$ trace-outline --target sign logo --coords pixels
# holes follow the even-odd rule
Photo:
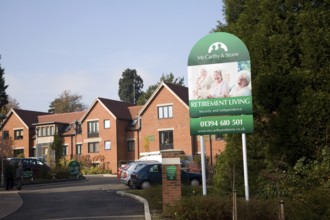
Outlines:
[[[209,53],[210,53],[214,50],[219,50],[221,47],[226,53],[228,50],[228,49],[226,45],[224,43],[220,42],[216,42],[214,43],[209,47],[208,52]]]

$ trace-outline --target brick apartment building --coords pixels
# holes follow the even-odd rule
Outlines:
[[[190,134],[188,88],[168,83],[161,83],[145,105],[141,106],[103,98],[97,98],[86,111],[59,114],[55,114],[17,109],[11,109],[2,125],[4,142],[5,156],[10,157],[22,154],[26,157],[44,157],[47,161],[54,157],[54,152],[49,148],[54,139],[54,134],[59,134],[63,141],[65,158],[77,160],[88,157],[95,164],[104,164],[114,172],[122,164],[139,159],[141,155],[147,152],[157,152],[168,149],[180,150],[187,155],[195,155],[200,153],[199,138]],[[225,144],[220,135],[204,135],[206,154],[209,158],[209,165],[214,165],[216,155],[225,148]]]

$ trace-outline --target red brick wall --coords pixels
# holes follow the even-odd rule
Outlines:
[[[215,140],[215,135],[204,135],[204,139],[205,153],[209,160],[209,165],[214,166],[216,162],[216,156],[225,150],[225,142],[223,139],[219,140]],[[200,138],[198,135],[197,140],[197,146],[198,144],[197,152],[201,152]]]
[[[159,129],[173,129],[173,145],[174,149],[180,149],[184,151],[188,155],[192,154],[192,148],[190,132],[189,112],[188,109],[182,102],[166,89],[162,86],[161,90],[155,98],[149,105],[143,114],[141,118],[142,128],[139,136],[139,140],[140,152],[147,152],[144,146],[146,137],[153,136],[154,140],[149,141],[149,151],[160,151],[159,140]],[[163,104],[173,104],[173,118],[158,119],[157,105],[161,105]]]
[[[82,131],[81,140],[83,147],[83,155],[90,155],[91,160],[95,159],[98,156],[104,156],[106,164],[113,172],[117,172],[117,148],[122,142],[117,143],[117,132],[119,133],[123,131],[117,130],[117,125],[118,129],[122,129],[122,126],[119,122],[119,126],[117,123],[115,118],[98,102],[97,102],[82,123]],[[92,120],[98,120],[99,124],[99,137],[93,138],[88,138],[88,121]],[[93,153],[88,153],[88,142],[99,142],[99,152]],[[111,141],[111,149],[106,151],[104,141]],[[104,120],[110,120],[110,128],[104,128]],[[120,136],[118,139],[121,140]]]
[[[32,156],[34,155],[29,155],[29,151],[30,135],[29,130],[15,114],[11,114],[7,120],[6,124],[4,126],[3,131],[8,131],[10,139],[5,140],[4,141],[4,150],[5,156],[9,157],[13,157],[13,153],[12,149],[16,147],[24,147],[24,156],[27,157]],[[23,129],[23,139],[19,140],[14,140],[14,129]],[[13,140],[12,144],[11,141],[9,140]],[[1,136],[2,138],[2,133]]]
[[[163,164],[162,167],[162,181],[163,209],[166,213],[166,208],[169,206],[173,205],[174,202],[180,200],[182,192],[181,191],[181,169],[180,164]],[[166,167],[168,166],[176,166],[176,179],[174,180],[168,180],[167,178],[166,171]],[[162,150],[162,157],[164,162],[164,158],[180,158],[180,153],[173,151],[175,152],[163,152]]]

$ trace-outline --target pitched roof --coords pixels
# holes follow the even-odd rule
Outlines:
[[[19,109],[13,109],[8,113],[11,114],[11,112],[15,113],[26,125],[26,126],[30,128],[34,126],[32,125],[38,121],[38,116],[43,115],[48,115],[51,113],[41,112],[34,111]]]
[[[89,108],[85,113],[81,120],[81,122],[83,121],[92,110],[95,105],[99,102],[100,104],[104,106],[109,113],[110,114],[117,119],[129,120],[133,119],[131,118],[131,114],[128,108],[135,105],[131,103],[125,103],[125,102],[108,99],[98,97]]]
[[[81,119],[85,112],[86,111],[83,111],[79,112],[61,113],[57,114],[43,115],[38,116],[38,124],[53,123],[62,123],[71,124],[77,120],[78,122]]]
[[[140,110],[143,106],[141,105],[137,105],[139,106],[132,106],[128,107],[129,111],[131,115],[132,120],[133,119],[139,116],[138,115],[138,114]]]
[[[152,95],[141,109],[139,113],[141,115],[145,110],[149,104],[158,94],[161,90],[162,86],[163,87],[169,90],[174,96],[178,98],[179,101],[188,108],[189,108],[189,104],[188,89],[187,87],[182,86],[174,84],[162,82],[153,93]]]
[[[188,88],[183,86],[178,85],[169,83],[165,83],[164,81],[164,84],[168,86],[180,99],[188,105],[189,105],[189,99],[188,92]]]

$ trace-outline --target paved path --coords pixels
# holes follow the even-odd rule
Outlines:
[[[14,212],[23,205],[23,202],[19,195],[17,190],[11,190],[7,191],[3,189],[0,189],[0,219]]]
[[[19,193],[20,191],[13,189],[15,190],[10,190],[8,191],[2,188],[0,188],[0,219],[1,219],[13,213],[23,205],[23,201],[20,196]],[[117,194],[123,196],[128,196],[143,203],[144,207],[144,219],[149,220],[151,219],[149,211],[149,206],[147,201],[142,198],[141,197],[129,194],[119,191],[117,191]],[[23,190],[21,191],[24,191],[24,187]]]

